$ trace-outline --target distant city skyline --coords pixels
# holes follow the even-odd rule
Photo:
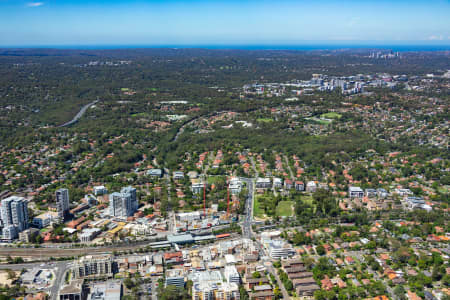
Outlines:
[[[335,0],[319,1],[221,1],[204,1],[200,0],[188,1],[175,0],[161,1],[131,1],[113,0],[109,1],[61,0],[24,1],[20,0],[0,0],[0,47],[11,46],[134,45],[164,46],[171,45],[317,45],[450,45],[450,2],[443,0],[417,1],[372,1],[339,1]]]

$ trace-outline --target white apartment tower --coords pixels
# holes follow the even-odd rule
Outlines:
[[[136,192],[136,188],[130,187],[132,186],[128,186],[121,189],[121,191],[122,194],[129,194],[131,199],[131,203],[132,215],[138,208],[138,202]]]
[[[56,203],[58,215],[58,217],[62,223],[63,222],[67,212],[68,212],[70,207],[69,204],[69,193],[68,189],[64,188],[63,188],[56,190]]]
[[[1,217],[3,225],[3,232],[2,230],[3,238],[10,240],[17,238],[19,233],[28,228],[28,213],[27,202],[25,198],[16,196],[11,196],[1,201]]]
[[[129,194],[120,193],[114,192],[109,195],[109,205],[110,215],[116,217],[126,217],[130,216],[134,213],[132,210],[132,206],[131,195]]]

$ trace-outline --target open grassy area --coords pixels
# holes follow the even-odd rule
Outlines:
[[[331,123],[331,121],[321,119],[314,117],[310,118],[306,118],[307,120],[318,123],[323,125],[327,125]]]
[[[439,188],[438,186],[438,191],[441,193],[445,194],[449,193],[450,187],[448,186],[440,186]]]
[[[264,215],[264,211],[260,208],[259,204],[258,197],[255,197],[253,205],[253,215],[256,217],[263,217]]]
[[[146,112],[143,112],[139,113],[135,113],[130,116],[134,117],[148,117],[152,116],[148,113]]]
[[[266,123],[273,122],[274,120],[270,118],[258,118],[257,120],[258,122],[262,122]]]
[[[304,195],[302,196],[301,197],[301,201],[303,201],[303,202],[308,204],[311,205],[313,204],[313,200],[312,196],[308,195]]]
[[[335,112],[330,112],[328,113],[323,114],[322,113],[321,118],[334,119],[339,119],[343,116]]]
[[[221,181],[226,181],[225,176],[208,176],[207,181],[209,185],[214,184],[216,184]]]
[[[276,209],[276,214],[279,216],[284,216],[289,217],[293,215],[293,210],[294,202],[292,201],[280,201]]]
[[[316,212],[317,208],[313,203],[313,199],[312,196],[308,195],[302,195],[301,198],[300,198],[303,203],[307,204],[312,206],[313,208],[314,213]]]

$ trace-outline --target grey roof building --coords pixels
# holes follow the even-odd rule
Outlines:
[[[112,280],[101,283],[96,283],[91,287],[91,291],[87,298],[89,300],[120,300],[122,297],[123,291],[122,286],[122,282],[117,280],[113,281],[110,281]]]

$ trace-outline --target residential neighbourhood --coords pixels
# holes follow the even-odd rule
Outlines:
[[[144,55],[138,51],[129,57],[116,50],[114,59],[101,52],[74,54],[41,56],[38,64],[4,62],[10,72],[33,82],[23,89],[7,77],[8,84],[0,85],[1,110],[0,126],[0,294],[10,295],[6,299],[57,299],[61,300],[144,299],[242,300],[247,299],[396,299],[450,299],[449,158],[449,86],[448,54],[375,50],[358,51],[336,50],[304,52],[221,52],[193,49],[183,53],[175,49]],[[104,91],[94,93],[95,87],[77,90],[77,95],[89,94],[80,107],[62,99],[73,92],[58,88],[58,82],[79,76],[119,76],[103,83]],[[50,72],[47,86],[33,80],[48,63],[58,70],[58,76]],[[19,102],[21,92],[56,102],[45,107],[31,100]],[[3,128],[22,131],[9,139]],[[68,115],[57,109],[60,104],[67,108]]]

